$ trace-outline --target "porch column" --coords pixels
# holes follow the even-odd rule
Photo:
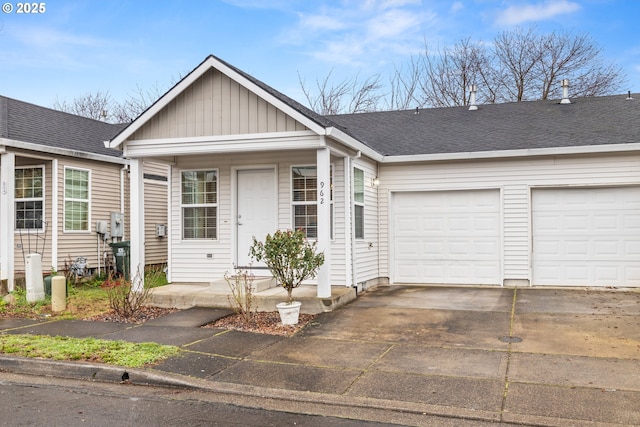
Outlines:
[[[0,279],[7,280],[8,291],[13,291],[14,287],[14,263],[13,261],[15,229],[15,188],[15,153],[9,152],[5,152],[0,155],[0,255]]]
[[[318,226],[317,231],[317,242],[319,251],[324,252],[325,260],[318,272],[317,298],[327,298],[331,296],[331,286],[330,273],[331,275],[330,232],[331,223],[330,214],[330,153],[329,149],[325,147],[317,150],[317,177],[318,181],[317,188],[317,222]]]
[[[130,272],[134,287],[133,290],[137,292],[142,291],[144,284],[145,250],[144,209],[144,183],[143,164],[142,159],[130,159],[130,264]],[[137,280],[133,281],[134,277]]]

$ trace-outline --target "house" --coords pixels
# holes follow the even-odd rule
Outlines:
[[[144,190],[141,164],[151,158],[170,166],[169,189],[168,269],[171,282],[203,283],[218,279],[236,266],[264,268],[249,258],[250,242],[278,229],[299,229],[316,242],[327,258],[317,277],[317,297],[329,297],[332,286],[368,287],[380,283],[414,283],[511,286],[553,285],[566,286],[640,286],[640,100],[630,95],[486,105],[474,109],[459,107],[327,116],[319,115],[219,58],[209,56],[137,119],[104,144],[122,150],[131,163],[132,209],[132,264],[144,265]]]
[[[125,240],[129,237],[129,193],[128,160],[123,158],[121,151],[104,147],[103,141],[116,135],[125,126],[105,123],[0,96],[0,279],[7,280],[8,290],[13,289],[15,277],[24,274],[26,254],[37,252],[42,255],[43,273],[52,269],[61,270],[67,267],[79,257],[85,258],[91,270],[104,267],[104,253],[112,251],[107,243]],[[147,191],[152,223],[148,225],[146,246],[147,258],[150,263],[164,263],[166,259],[166,240],[155,237],[155,223],[166,223],[167,189],[165,166],[147,162],[144,184]],[[107,235],[96,233],[96,222],[102,222]]]

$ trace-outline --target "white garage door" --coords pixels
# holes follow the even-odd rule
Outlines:
[[[615,188],[565,189],[537,189],[532,191],[533,259],[533,285],[615,286],[640,286],[640,187],[620,187]]]
[[[498,190],[481,190],[479,191],[448,191],[395,193],[392,200],[393,260],[393,278],[396,283],[487,284],[500,284],[500,194]]]

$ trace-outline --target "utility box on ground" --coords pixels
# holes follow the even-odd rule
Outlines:
[[[123,275],[126,280],[130,280],[130,241],[122,241],[120,242],[114,242],[109,244],[112,249],[116,262],[116,268],[117,272]]]

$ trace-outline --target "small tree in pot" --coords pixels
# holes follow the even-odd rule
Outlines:
[[[318,269],[324,262],[324,253],[316,253],[317,247],[317,242],[309,242],[302,231],[293,231],[289,230],[283,231],[278,230],[272,235],[267,235],[264,242],[260,242],[254,237],[250,252],[251,257],[260,262],[264,262],[278,283],[286,289],[287,293],[286,305],[293,305],[292,291],[301,285],[304,280],[315,277]],[[300,303],[297,303],[299,311]],[[292,323],[297,323],[297,319]]]

